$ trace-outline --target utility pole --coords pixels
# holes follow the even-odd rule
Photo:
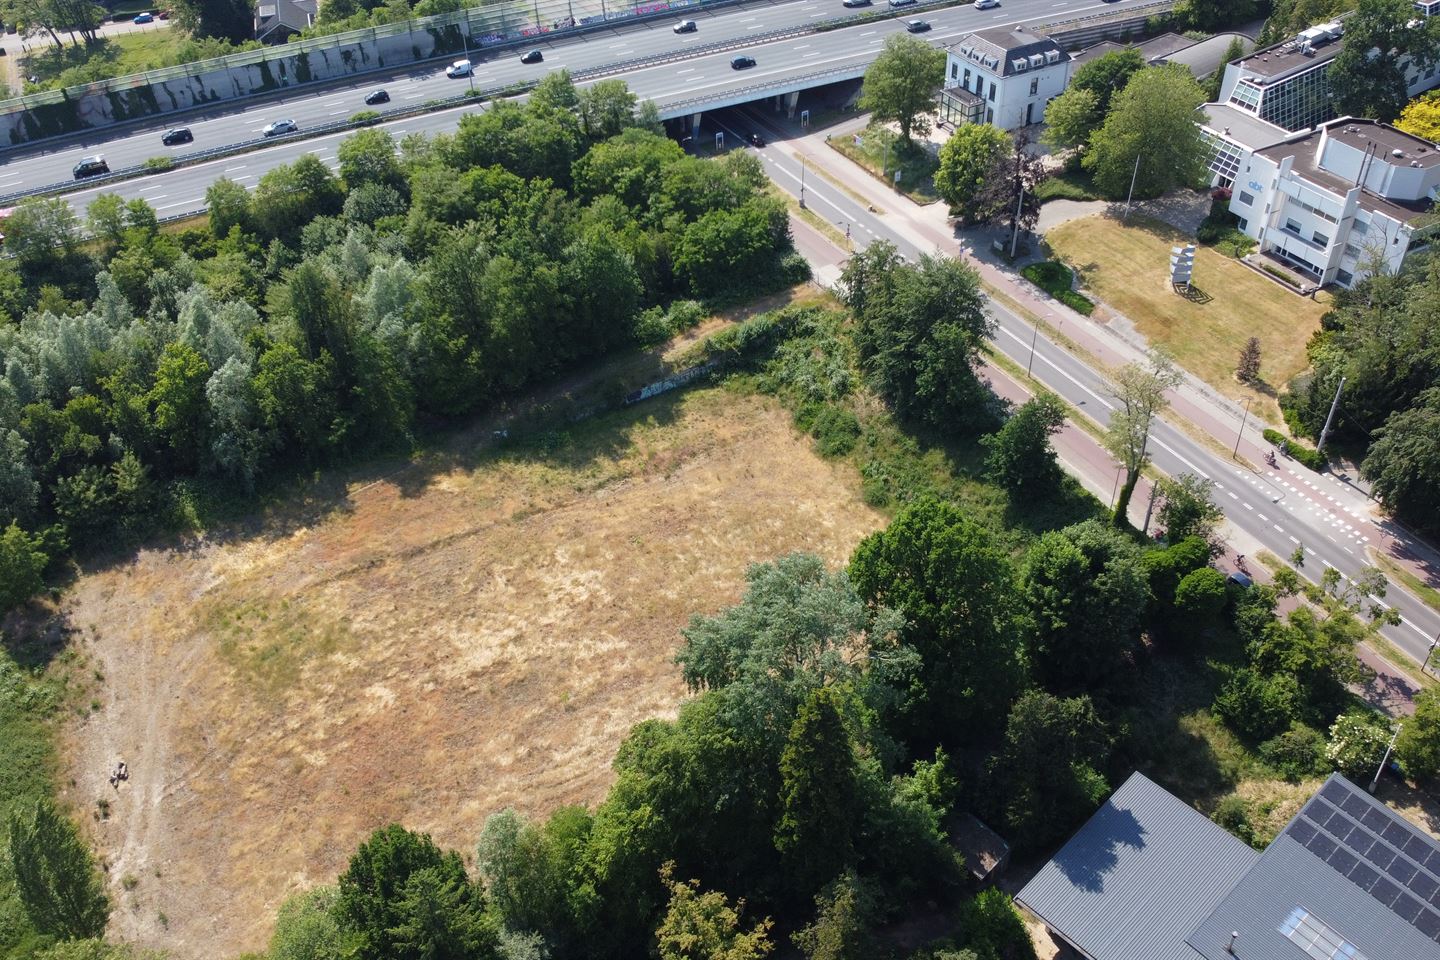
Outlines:
[[[1014,220],[1012,224],[1012,239],[1010,247],[1010,259],[1014,261],[1018,235],[1018,231],[1025,192],[1025,187],[1023,179],[1019,183],[1020,188]]]
[[[888,178],[888,156],[890,144],[890,141],[887,135],[885,141],[884,154],[884,158],[882,162],[882,179]]]
[[[467,10],[465,22],[462,26],[462,41],[464,45],[464,55],[468,63],[470,57],[468,47],[468,43],[470,32],[470,27],[469,14]],[[467,72],[470,93],[474,94],[474,66],[472,62]]]
[[[1152,481],[1152,487],[1147,505],[1144,521],[1142,527],[1142,534],[1148,538],[1149,534],[1148,528],[1154,505],[1159,489],[1159,483]]]
[[[1403,723],[1398,723],[1395,727],[1380,764],[1373,778],[1368,787],[1368,792],[1374,794],[1380,778],[1392,752],[1400,731],[1403,727]]]
[[[1440,646],[1440,634],[1437,634],[1437,637],[1430,642],[1426,657],[1421,667],[1422,674],[1424,673],[1432,656],[1437,646]]]
[[[1033,330],[1032,335],[1032,341],[1030,349],[1030,354],[1026,370],[1027,376],[1030,376],[1034,358],[1039,329],[1037,319],[1032,325]]]
[[[1234,449],[1232,451],[1232,459],[1236,459],[1238,455],[1238,447],[1243,435],[1243,430],[1248,418],[1248,412],[1251,400],[1248,396],[1245,400],[1245,408],[1239,432],[1237,434],[1237,438]]]
[[[1316,447],[1317,453],[1322,451],[1332,424],[1333,420],[1343,388],[1346,378],[1342,376],[1339,383],[1318,442]]]
[[[1134,189],[1138,175],[1138,170],[1140,163],[1141,156],[1138,152],[1132,174],[1132,178],[1122,219],[1128,219]]]
[[[806,158],[802,153],[801,157],[802,165],[802,172],[800,186],[799,206],[805,209],[805,188]]]

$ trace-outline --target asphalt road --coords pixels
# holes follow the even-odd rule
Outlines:
[[[973,29],[1025,22],[1043,22],[1121,8],[1140,0],[1008,0],[997,8],[979,12],[970,6],[905,13],[905,17],[766,43],[744,44],[745,38],[785,30],[797,30],[857,12],[843,7],[840,0],[791,0],[787,2],[755,2],[690,16],[700,24],[697,33],[674,35],[671,20],[619,26],[610,30],[535,45],[545,56],[543,64],[521,65],[518,51],[470,55],[476,66],[474,84],[481,88],[534,80],[553,70],[590,71],[641,58],[681,54],[698,46],[736,42],[758,62],[755,68],[736,72],[729,64],[737,49],[619,73],[638,95],[661,106],[699,96],[717,96],[754,84],[869,62],[888,35],[903,30],[906,19],[924,18],[933,24],[932,32],[918,35],[937,45],[955,41]],[[0,171],[0,195],[63,182],[80,157],[101,153],[113,169],[134,165],[156,156],[176,156],[254,139],[274,119],[293,119],[303,128],[342,120],[366,108],[362,98],[373,89],[385,88],[397,107],[463,94],[470,80],[446,78],[442,64],[427,64],[334,85],[301,88],[281,98],[222,105],[202,114],[120,130],[96,131],[92,138],[50,149],[18,147],[6,152]],[[463,109],[397,122],[397,127],[430,131],[452,129]],[[264,152],[280,159],[245,164],[266,169],[322,145],[317,140],[298,147],[289,137]],[[179,179],[164,192],[175,199],[199,197],[192,169],[157,175],[157,179]],[[159,140],[166,128],[182,123],[194,132],[194,143],[167,148]],[[108,188],[127,196],[139,195],[133,183]],[[176,205],[170,212],[189,212]]]
[[[1166,475],[1197,474],[1215,482],[1215,497],[1230,523],[1249,541],[1285,559],[1303,544],[1307,560],[1301,574],[1318,582],[1324,567],[1334,567],[1349,579],[1367,564],[1365,550],[1379,534],[1365,510],[1365,500],[1329,476],[1317,475],[1281,457],[1278,468],[1253,471],[1243,463],[1219,454],[1162,416],[1152,427],[1149,450],[1153,464]],[[998,324],[993,346],[1018,364],[1030,367],[1036,379],[1104,426],[1116,405],[1109,379],[1053,340],[993,298],[988,305]],[[852,196],[811,171],[804,179],[806,205],[811,211],[849,233],[859,248],[885,238],[911,259],[938,249],[895,231]],[[769,144],[760,150],[768,173],[780,187],[798,198],[803,171],[802,164],[784,144],[787,132],[771,124],[762,112],[730,111],[713,119],[738,143],[754,130],[769,138]],[[1440,613],[1394,589],[1388,598],[1404,618],[1398,626],[1382,628],[1382,635],[1418,662],[1425,660],[1430,640],[1440,634]],[[1247,443],[1263,448],[1257,424],[1246,429]],[[1237,433],[1212,438],[1228,451],[1237,441]],[[954,247],[938,251],[954,255]]]

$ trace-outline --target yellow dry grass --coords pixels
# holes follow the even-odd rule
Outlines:
[[[439,843],[470,855],[486,815],[508,805],[538,815],[563,804],[599,802],[612,780],[609,764],[625,732],[640,719],[672,715],[685,692],[673,661],[679,630],[693,613],[712,612],[738,600],[748,564],[807,549],[838,565],[884,518],[861,501],[854,472],[818,458],[777,403],[710,387],[570,427],[541,448],[484,455],[423,477],[403,475],[349,490],[346,501],[309,525],[275,523],[262,534],[220,533],[182,549],[147,550],[125,564],[83,576],[66,599],[66,613],[107,678],[102,710],[71,727],[63,777],[76,809],[108,796],[112,815],[92,827],[117,899],[113,934],[186,957],[224,956],[264,947],[275,909],[286,895],[333,879],[368,832],[393,820],[432,833]],[[105,777],[120,756],[131,766],[131,780],[114,792]]]
[[[1170,247],[1194,240],[1165,224],[1144,218],[1132,218],[1127,226],[1112,218],[1097,216],[1072,221],[1048,231],[1045,238],[1058,256],[1078,271],[1085,287],[1107,306],[1130,319],[1151,344],[1167,348],[1182,366],[1233,399],[1254,398],[1260,414],[1275,424],[1282,421],[1275,397],[1291,378],[1306,368],[1305,346],[1327,306],[1299,296],[1207,246],[1198,249],[1193,282],[1202,295],[1191,300],[1174,293],[1167,282]],[[1234,373],[1241,349],[1251,335],[1261,339],[1263,384],[1256,390],[1236,381]],[[1104,306],[1095,316],[1103,320]]]

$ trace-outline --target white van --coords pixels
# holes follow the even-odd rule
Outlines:
[[[456,61],[446,68],[445,74],[451,78],[464,77],[470,75],[473,69],[473,65],[471,61],[466,59]]]

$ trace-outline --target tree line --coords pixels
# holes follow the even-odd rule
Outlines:
[[[8,219],[7,247],[15,257],[0,273],[0,579],[0,607],[23,601],[67,552],[189,521],[206,499],[244,494],[270,477],[411,441],[418,426],[480,409],[590,356],[667,334],[670,303],[760,290],[807,276],[804,262],[791,255],[785,208],[765,193],[761,165],[743,150],[712,161],[691,157],[654,129],[652,114],[617,80],[578,92],[562,72],[543,81],[524,107],[503,101],[464,118],[455,134],[394,140],[381,129],[362,130],[338,146],[339,176],[311,155],[263,175],[253,191],[226,179],[208,189],[209,228],[165,232],[147,203],[103,194],[90,205],[84,228],[63,199],[28,200]]]

